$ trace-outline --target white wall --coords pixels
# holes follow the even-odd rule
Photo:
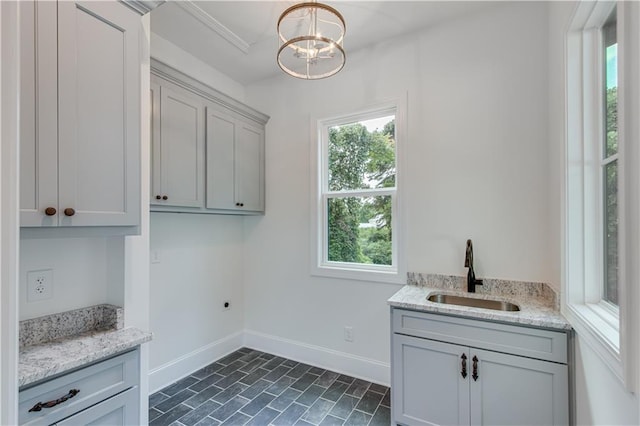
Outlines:
[[[638,411],[640,407],[640,401],[637,395],[627,392],[622,384],[590,346],[577,335],[575,348],[576,354],[576,369],[575,374],[576,424],[581,425],[640,425],[640,419]]]
[[[103,303],[111,303],[122,306],[122,291],[113,291],[123,287],[123,237],[67,238],[23,238],[20,243],[20,287],[19,291],[20,303],[19,315],[22,320]],[[27,271],[53,269],[53,299],[33,302],[27,302]]]
[[[571,2],[551,2],[549,8],[549,163],[551,167],[549,193],[549,214],[551,218],[551,236],[549,248],[553,282],[560,282],[562,273],[561,260],[562,239],[561,182],[564,178],[565,112],[565,100],[564,37],[576,3]],[[597,354],[578,334],[575,340],[575,376],[576,424],[581,425],[640,425],[640,398],[626,391],[621,383]]]
[[[549,255],[547,104],[547,6],[543,3],[508,3],[350,55],[345,69],[331,79],[309,82],[283,76],[247,87],[248,102],[272,117],[267,128],[266,156],[267,216],[245,219],[245,277],[246,327],[249,331],[342,353],[344,361],[356,356],[371,362],[373,379],[388,382],[388,373],[373,372],[374,362],[389,363],[389,315],[386,299],[399,288],[393,285],[310,277],[309,255],[310,216],[309,205],[310,119],[357,111],[377,101],[408,94],[408,134],[405,169],[408,271],[464,275],[464,245],[467,237],[474,240],[478,276],[549,282],[552,278]],[[343,326],[354,326],[355,342],[343,341]]]
[[[243,267],[242,218],[233,216],[162,213],[152,213],[150,224],[150,243],[152,256],[156,253],[160,263],[152,263],[150,270],[150,327],[155,335],[149,346],[150,378],[150,390],[154,391],[211,362],[242,344],[241,332],[243,328]],[[223,310],[224,300],[231,300],[231,310]]]
[[[239,101],[244,102],[245,98],[245,91],[244,86],[222,73],[204,63],[204,62],[178,47],[169,41],[154,33],[151,33],[151,56],[172,67],[181,71],[195,79],[214,88]]]
[[[150,328],[155,337],[149,346],[150,386],[152,392],[194,371],[242,345],[242,333],[244,316],[243,299],[243,245],[242,218],[233,216],[159,213],[151,213],[150,228],[151,252],[157,252],[161,263],[151,264],[150,277]],[[151,56],[220,91],[242,102],[246,99],[243,86],[156,34],[151,33]],[[223,300],[232,300],[232,308],[228,311],[221,310]]]

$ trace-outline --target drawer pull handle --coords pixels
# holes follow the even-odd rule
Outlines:
[[[28,412],[36,412],[40,411],[44,408],[51,408],[59,404],[64,402],[73,397],[81,391],[78,389],[71,389],[68,394],[58,399],[46,402],[45,403],[39,402],[32,407]]]
[[[478,372],[478,360],[477,356],[475,356],[472,358],[473,364],[473,368],[472,377],[476,382],[479,377]]]
[[[467,377],[467,359],[466,354],[463,353],[461,357],[461,364],[462,368],[461,373],[462,377],[465,378]]]

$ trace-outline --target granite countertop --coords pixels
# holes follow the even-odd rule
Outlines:
[[[92,307],[80,309],[23,321],[20,324],[20,344],[18,374],[18,383],[21,387],[111,356],[135,347],[152,339],[152,334],[135,328],[123,328],[122,309],[111,305],[100,305]]]
[[[408,273],[408,284],[401,289],[388,300],[388,304],[393,307],[436,313],[455,315],[484,320],[504,322],[528,326],[565,330],[570,330],[572,327],[559,311],[559,301],[555,292],[547,284],[489,279],[484,279],[484,286],[476,286],[476,293],[466,293],[466,277]],[[449,294],[482,299],[491,299],[511,302],[516,304],[520,307],[520,311],[510,312],[431,302],[426,299],[433,293]]]

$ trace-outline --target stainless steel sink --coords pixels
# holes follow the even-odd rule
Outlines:
[[[520,309],[518,305],[509,302],[486,299],[481,299],[445,294],[434,294],[429,296],[427,300],[437,303],[458,305],[472,307],[496,310],[505,311],[519,311]]]

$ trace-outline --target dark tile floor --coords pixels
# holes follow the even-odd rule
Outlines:
[[[388,387],[355,378],[247,348],[242,348],[169,386],[149,397],[149,425],[200,425],[256,425],[260,426],[301,425],[390,425],[390,393]]]

